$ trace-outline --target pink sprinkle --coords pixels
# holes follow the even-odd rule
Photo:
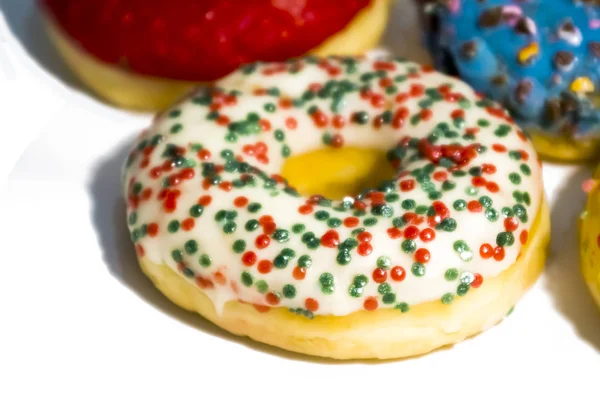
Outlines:
[[[582,188],[585,193],[589,193],[593,190],[596,185],[596,181],[593,179],[588,179],[582,183]]]
[[[503,15],[508,19],[507,22],[510,26],[514,26],[516,23],[518,19],[522,14],[522,10],[519,6],[515,5],[507,5],[503,7]]]
[[[589,25],[591,29],[596,29],[600,28],[600,19],[594,19],[590,21]]]
[[[460,0],[451,0],[448,6],[451,12],[452,13],[456,13],[459,11],[460,7]]]

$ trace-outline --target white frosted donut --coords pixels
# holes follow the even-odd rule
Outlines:
[[[157,118],[152,127],[143,133],[128,159],[125,174],[129,226],[143,269],[166,295],[183,307],[194,310],[231,332],[298,352],[337,358],[391,358],[418,354],[466,338],[500,321],[540,273],[548,240],[548,211],[544,204],[540,163],[529,141],[496,104],[479,98],[465,83],[402,59],[300,58],[284,63],[252,64],[218,82],[214,89],[201,89]],[[396,178],[358,196],[335,200],[301,196],[278,176],[287,157],[317,150],[327,145],[384,149],[397,172]]]

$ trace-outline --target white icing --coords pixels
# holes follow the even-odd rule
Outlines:
[[[240,283],[240,273],[248,270],[256,280],[266,280],[270,289],[280,293],[285,283],[296,286],[295,299],[280,298],[280,307],[305,308],[305,299],[310,297],[319,300],[318,314],[346,315],[362,308],[366,297],[377,296],[380,308],[391,307],[402,301],[412,305],[439,299],[446,293],[455,293],[459,280],[449,281],[443,277],[448,267],[479,274],[486,278],[496,276],[514,263],[521,248],[519,233],[524,229],[529,230],[535,218],[542,194],[541,173],[532,145],[521,140],[514,125],[507,137],[501,138],[493,135],[498,126],[506,122],[490,115],[482,108],[473,106],[465,112],[466,127],[476,127],[478,119],[488,119],[492,124],[476,133],[476,141],[489,149],[475,158],[473,165],[496,164],[497,172],[489,176],[502,190],[492,194],[483,187],[475,197],[464,194],[471,178],[452,178],[457,184],[456,188],[444,193],[442,200],[459,226],[453,233],[436,230],[436,239],[426,245],[416,238],[417,248],[426,247],[432,254],[424,277],[416,277],[411,272],[415,254],[405,254],[400,247],[404,238],[391,240],[385,231],[392,226],[392,218],[379,217],[379,223],[367,229],[372,235],[373,253],[363,258],[353,248],[351,263],[342,267],[336,261],[337,250],[321,246],[311,251],[291,229],[292,225],[300,222],[319,237],[330,229],[325,222],[316,220],[313,214],[305,216],[296,211],[307,199],[280,192],[275,198],[260,185],[224,191],[215,186],[203,190],[200,169],[195,167],[195,177],[176,186],[181,192],[176,211],[167,214],[156,197],[161,189],[162,178],[151,179],[148,172],[152,166],[161,165],[165,159],[161,157],[167,143],[188,148],[187,157],[198,159],[188,146],[192,143],[200,143],[212,152],[213,160],[222,163],[219,152],[228,149],[269,174],[279,174],[285,159],[281,154],[281,143],[274,139],[273,131],[283,128],[293,156],[321,148],[323,131],[342,133],[345,145],[384,149],[393,148],[402,137],[424,138],[441,122],[453,123],[450,114],[459,107],[457,103],[437,102],[430,107],[434,117],[414,127],[407,121],[400,130],[386,124],[376,131],[371,124],[361,125],[349,122],[354,111],[365,110],[372,116],[384,112],[361,99],[358,92],[347,94],[340,114],[345,117],[346,125],[342,130],[316,128],[306,111],[310,105],[316,105],[330,116],[330,99],[316,99],[299,108],[279,109],[274,113],[266,113],[262,107],[267,103],[277,104],[277,97],[251,95],[255,89],[278,87],[282,97],[300,97],[312,83],[324,83],[331,79],[325,70],[314,65],[307,65],[301,72],[294,74],[282,73],[266,76],[259,72],[272,65],[263,63],[253,74],[234,73],[218,82],[219,87],[243,92],[237,98],[237,105],[222,108],[220,112],[232,121],[245,119],[248,113],[253,112],[269,119],[272,127],[269,132],[240,136],[236,143],[226,142],[227,128],[205,118],[210,109],[187,100],[175,106],[182,114],[175,119],[163,114],[142,137],[146,139],[162,133],[165,138],[150,156],[150,166],[142,169],[139,156],[126,171],[126,183],[131,179],[153,189],[152,199],[141,203],[137,210],[137,224],[156,222],[161,230],[156,238],[146,236],[139,240],[149,261],[168,265],[178,271],[171,254],[174,249],[183,249],[183,243],[192,238],[198,241],[199,249],[193,256],[184,255],[187,266],[197,274],[210,278],[218,271],[230,281],[237,282],[238,294],[229,284],[204,290],[220,311],[225,302],[237,299],[266,306],[265,295],[258,292],[256,286],[247,287]],[[483,213],[457,212],[451,206],[456,199],[475,200],[484,195],[491,197],[495,210],[516,205],[512,192],[516,189],[529,192],[532,204],[526,208],[530,219],[515,232],[515,244],[505,248],[506,255],[503,261],[481,258],[478,251],[483,242],[495,246],[497,233],[504,231],[502,214],[495,223],[488,221]],[[402,266],[406,271],[406,280],[399,282],[387,279],[397,297],[393,304],[383,304],[371,276],[380,255],[391,257],[393,266]],[[256,251],[259,260],[272,260],[285,248],[295,249],[297,256],[283,269],[273,268],[269,274],[261,275],[256,266],[246,267],[240,262],[242,255],[232,252],[232,244],[239,239],[245,239],[248,250]],[[243,224],[250,218],[258,218],[265,214],[271,215],[278,226],[290,231],[290,242],[280,243],[272,239],[269,247],[260,251],[255,248],[255,238],[263,231],[246,232]],[[453,93],[459,93],[472,102],[477,98],[467,84],[433,71],[397,84],[399,92],[409,92],[412,84],[420,84],[432,89],[451,82]],[[168,223],[174,219],[182,220],[189,217],[189,209],[203,194],[211,194],[212,200],[190,232],[167,233]],[[510,150],[525,150],[530,156],[531,176],[521,174],[522,182],[516,187],[509,179],[509,173],[518,172],[521,162],[512,161],[506,153],[495,152],[489,147],[499,142]],[[221,223],[215,222],[215,214],[221,209],[238,211],[236,233],[224,234]],[[269,165],[262,164],[242,153],[243,146],[263,141],[268,147]],[[412,198],[420,205],[432,203],[418,185],[411,193],[399,192],[401,201],[393,202],[395,218],[406,212],[399,205],[403,199]],[[352,298],[347,291],[356,274],[365,274],[370,280],[361,298]],[[303,281],[292,278],[292,271],[302,254],[311,255],[313,262]],[[233,202],[239,195],[264,205],[260,212],[251,215],[245,208],[235,208]],[[372,60],[357,63],[358,71],[349,75],[342,73],[334,79],[348,79],[360,85],[360,74],[372,71]],[[396,104],[394,95],[386,96],[387,106],[392,112],[404,105],[413,114],[419,110],[418,99]],[[328,271],[334,276],[335,290],[332,294],[322,294],[318,276]],[[473,261],[463,261],[452,245],[459,239],[465,240],[473,253]],[[397,70],[392,75],[404,74],[410,69],[420,69],[416,63],[395,63]],[[404,161],[403,168],[410,170],[427,165],[428,160]],[[208,253],[213,260],[210,268],[200,267],[199,256]],[[472,144],[458,137],[454,139],[441,138],[437,144],[456,142],[466,145]],[[337,229],[342,241],[350,236],[352,229],[342,226]],[[299,124],[295,130],[287,129],[285,120],[293,116]],[[323,208],[343,220],[352,214]],[[177,134],[168,133],[175,122],[184,126]],[[235,174],[223,173],[224,180],[235,179]],[[341,63],[329,60],[331,64],[346,68]],[[375,80],[374,91],[382,92]]]

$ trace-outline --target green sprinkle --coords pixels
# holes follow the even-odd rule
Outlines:
[[[337,256],[336,259],[339,265],[346,265],[350,263],[351,259],[351,256],[349,252],[347,251],[340,251]]]
[[[254,279],[252,275],[249,272],[245,271],[241,273],[241,281],[245,286],[250,287],[253,283]]]
[[[208,267],[211,265],[212,261],[210,257],[206,254],[202,254],[204,255],[201,255],[199,261],[201,266],[204,267]]]
[[[328,219],[330,215],[329,214],[327,211],[322,210],[315,213],[315,218],[320,221],[323,221]]]
[[[351,284],[348,289],[348,292],[351,297],[358,298],[362,296],[364,290],[362,287],[358,287],[352,284]]]
[[[170,127],[170,131],[172,134],[176,134],[178,133],[183,129],[183,125],[179,123],[172,125],[171,129]]]
[[[491,198],[487,196],[483,196],[479,198],[479,202],[481,203],[484,208],[488,208],[492,206],[493,202]]]
[[[396,300],[396,295],[393,293],[385,293],[382,298],[382,302],[385,304],[391,304],[395,302]]]
[[[303,224],[294,224],[292,227],[292,232],[296,234],[302,233],[305,229],[305,225]]]
[[[441,223],[436,226],[436,229],[440,229],[448,232],[452,232],[456,229],[457,225],[456,221],[452,218],[446,218],[440,222]]]
[[[369,280],[367,276],[363,274],[359,274],[354,277],[353,282],[354,285],[361,288],[366,286]]]
[[[168,232],[172,233],[176,233],[179,229],[180,228],[180,224],[178,220],[174,220],[170,221],[167,227]]]
[[[223,227],[223,232],[227,234],[230,234],[235,232],[237,228],[237,224],[236,223],[232,221],[228,221]]]
[[[470,285],[468,284],[462,283],[458,286],[457,290],[457,294],[460,296],[462,296],[466,295],[470,288]]]
[[[308,255],[302,255],[298,260],[298,266],[303,267],[311,267],[313,262],[311,257]]]
[[[135,224],[137,221],[137,213],[135,212],[133,212],[129,215],[128,222],[131,225],[135,225]]]
[[[233,243],[232,248],[234,252],[239,254],[240,253],[244,252],[246,248],[246,242],[240,238]]]
[[[262,280],[260,280],[256,282],[256,286],[259,293],[264,294],[268,292],[269,288],[269,287],[266,281]]]
[[[513,184],[518,185],[520,184],[522,180],[520,175],[517,173],[510,173],[509,175],[509,179]]]
[[[289,231],[288,231],[284,229],[276,229],[272,236],[274,239],[280,243],[284,243],[288,241],[289,241],[290,236]]]
[[[416,204],[417,203],[413,200],[409,199],[402,201],[401,206],[403,209],[408,210],[415,208]]]
[[[191,255],[197,252],[198,248],[198,242],[192,239],[190,240],[189,240],[184,244],[184,248],[186,252],[186,253]]]
[[[374,226],[377,222],[378,221],[377,218],[366,218],[363,222],[364,225],[367,226]]]
[[[183,253],[181,250],[175,249],[177,250],[173,250],[171,254],[174,261],[178,263],[182,262],[183,260]]]
[[[321,287],[321,291],[325,294],[330,294],[334,292],[334,278],[332,274],[327,272],[326,273],[322,273],[319,278],[319,280]]]
[[[252,213],[256,213],[258,211],[262,208],[262,205],[259,203],[250,203],[247,207],[248,211]]]
[[[465,200],[459,199],[460,200],[456,200],[453,204],[453,208],[457,211],[462,211],[466,209],[467,203]]]
[[[424,276],[426,272],[426,269],[424,265],[420,263],[416,262],[412,264],[411,271],[415,276],[420,277]]]
[[[391,267],[392,263],[390,258],[385,256],[379,256],[376,263],[377,267],[384,269],[387,269]]]
[[[332,228],[336,228],[342,225],[342,220],[338,218],[331,218],[327,221],[327,225]]]
[[[449,281],[452,281],[458,278],[459,273],[457,269],[455,268],[451,268],[445,271],[444,278]]]
[[[295,298],[296,294],[296,289],[293,285],[289,284],[285,284],[282,290],[282,293],[285,298],[291,299]]]
[[[259,224],[258,220],[254,219],[251,219],[247,221],[245,225],[245,229],[250,232],[251,232],[257,229],[259,225]]]
[[[378,286],[378,293],[382,295],[384,295],[391,292],[392,290],[392,288],[390,284],[386,282],[382,283]]]
[[[511,232],[502,232],[497,235],[496,241],[497,245],[502,247],[506,246],[510,246],[514,243],[515,239],[513,233]]]
[[[215,219],[218,223],[219,222],[225,219],[226,215],[226,211],[224,210],[219,210],[215,215]]]
[[[401,245],[402,250],[406,253],[411,253],[415,251],[417,246],[415,242],[413,240],[407,239],[403,241]]]
[[[443,304],[448,305],[452,303],[454,299],[454,294],[452,293],[447,293],[442,296],[441,301]]]
[[[189,211],[190,216],[195,217],[195,218],[200,217],[203,213],[204,208],[203,206],[199,204],[196,204],[192,206]]]
[[[490,208],[485,211],[485,215],[488,220],[492,222],[498,221],[499,215],[498,211],[492,208]]]

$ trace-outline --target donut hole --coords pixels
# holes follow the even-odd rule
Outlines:
[[[354,196],[369,188],[377,188],[382,181],[394,179],[395,171],[387,159],[385,151],[371,148],[345,147],[339,149],[333,148],[323,148],[288,158],[282,169],[282,176],[303,196],[320,195],[333,200],[340,200],[347,196]]]

